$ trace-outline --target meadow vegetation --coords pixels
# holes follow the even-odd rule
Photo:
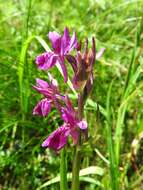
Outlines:
[[[80,1],[74,0],[0,0],[0,125],[0,189],[5,190],[31,190],[40,189],[59,190],[59,174],[60,156],[52,151],[41,147],[43,140],[56,128],[61,124],[61,119],[54,108],[46,118],[32,116],[33,108],[41,96],[32,89],[32,84],[35,84],[35,78],[38,77],[47,80],[47,73],[36,69],[35,59],[37,55],[45,51],[46,46],[45,42],[51,47],[47,37],[48,31],[55,31],[62,33],[66,25],[71,31],[75,30],[79,39],[85,39],[87,36],[90,42],[92,37],[95,35],[97,50],[103,47],[106,49],[101,59],[96,62],[94,70],[95,81],[93,89],[84,109],[84,115],[88,122],[89,140],[82,145],[81,181],[81,189],[90,190],[143,190],[143,72],[143,0],[84,0]],[[67,150],[69,186],[71,177],[70,175],[73,156],[73,150],[70,141]],[[55,67],[51,71],[58,81],[61,89],[66,89],[62,76]],[[73,91],[69,89],[66,93],[71,97],[74,102],[75,96]]]

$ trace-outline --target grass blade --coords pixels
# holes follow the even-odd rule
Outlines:
[[[104,174],[104,170],[102,168],[95,166],[91,166],[89,167],[88,167],[84,169],[80,170],[80,178],[81,176],[80,180],[86,181],[92,183],[93,181],[94,185],[96,182],[96,186],[98,184],[100,184],[100,182],[95,180],[92,178],[90,178],[90,182],[88,178],[87,181],[85,177],[84,179],[83,176],[94,174],[94,175],[98,175],[102,176]],[[44,183],[44,184],[37,188],[37,190],[39,190],[45,187],[49,186],[53,184],[61,182],[60,181],[60,176],[58,176],[54,178]],[[68,173],[67,176],[68,181],[71,181],[72,177],[72,173]]]
[[[110,181],[112,190],[119,190],[119,173],[118,168],[116,162],[115,154],[114,149],[114,145],[112,137],[112,125],[111,112],[111,108],[110,110],[111,106],[110,103],[111,91],[113,83],[113,80],[111,83],[108,91],[106,103],[107,117],[106,129],[107,133],[107,140],[108,150],[110,163],[109,167],[110,165],[110,176],[111,180]]]
[[[115,134],[115,152],[117,164],[119,164],[120,147],[120,143],[123,130],[125,116],[127,108],[129,101],[133,95],[133,91],[135,90],[136,82],[142,71],[141,66],[142,68],[142,64],[139,65],[134,72],[132,71],[134,62],[135,60],[135,50],[133,50],[132,57],[131,56],[131,61],[128,72],[126,81],[125,86],[121,100],[121,105],[119,107],[117,116],[117,120]]]

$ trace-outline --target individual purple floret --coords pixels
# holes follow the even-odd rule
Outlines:
[[[36,64],[37,64],[39,69],[46,70],[52,67],[57,63],[59,63],[61,67],[64,78],[64,80],[66,83],[68,78],[67,73],[67,69],[65,65],[65,60],[66,56],[70,56],[70,52],[75,48],[77,47],[77,43],[75,31],[73,34],[71,38],[70,37],[68,28],[65,28],[64,33],[61,37],[57,32],[49,32],[49,34],[48,36],[52,44],[53,51],[51,52],[46,52],[40,55],[36,58]]]
[[[51,82],[50,83],[49,85],[46,81],[40,79],[36,79],[36,86],[34,86],[32,87],[40,93],[43,94],[45,98],[40,101],[35,107],[33,111],[33,114],[36,115],[47,116],[51,109],[52,104],[56,104],[54,105],[58,108],[56,109],[60,109],[59,106],[60,106],[59,103],[60,100],[64,99],[64,96],[61,96],[58,89],[57,82],[55,79],[54,80],[50,74],[49,77],[49,78]]]
[[[61,108],[62,116],[63,121],[64,119],[64,124],[56,130],[43,142],[42,146],[44,147],[48,147],[56,151],[60,150],[62,148],[67,144],[67,140],[69,136],[71,136],[73,140],[73,144],[76,145],[78,141],[79,137],[80,130],[86,130],[87,128],[87,122],[84,120],[79,120],[77,117],[77,113],[71,103],[67,96],[65,99],[66,106]]]

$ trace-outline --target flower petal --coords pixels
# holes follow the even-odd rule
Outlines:
[[[105,48],[101,48],[100,50],[96,55],[96,59],[99,60],[102,56],[105,50]]]
[[[67,62],[68,61],[71,65],[72,67],[74,72],[76,73],[78,68],[77,66],[77,62],[74,56],[70,55],[66,55]]]
[[[87,129],[87,122],[84,120],[83,120],[79,122],[78,121],[77,125],[80,129],[84,130]]]
[[[51,55],[47,61],[48,62],[46,62],[48,70],[50,68],[51,68],[56,64],[58,57],[57,55],[53,53],[52,55],[51,53]]]
[[[84,69],[84,66],[80,66],[74,76],[72,80],[73,87],[76,89],[83,90],[83,88],[85,87],[87,80],[88,76],[88,72],[87,74],[85,67]]]
[[[70,133],[69,127],[66,127],[66,125],[63,125],[63,126],[54,131],[42,144],[42,147],[48,147],[56,151],[60,150],[61,149],[66,145],[68,137]]]
[[[67,27],[64,29],[64,33],[61,40],[61,55],[62,55],[66,54],[66,50],[69,45],[70,41],[69,31]]]
[[[66,66],[64,62],[64,57],[60,57],[58,60],[61,67],[63,78],[64,76],[64,82],[67,82],[68,78],[67,70]]]
[[[41,115],[45,117],[46,116],[47,116],[51,109],[51,105],[50,100],[49,102],[46,98],[44,99],[43,99],[37,104],[33,110],[33,115]]]
[[[77,122],[76,115],[76,113],[73,106],[72,105],[71,101],[69,100],[68,96],[65,96],[65,99],[66,107],[62,107],[61,110],[62,114],[62,118],[65,122],[70,124],[70,128],[76,127],[75,126]]]
[[[56,64],[57,59],[57,55],[52,52],[47,52],[42,54],[38,56],[37,55],[36,62],[36,63],[39,69],[44,70],[46,70],[52,67]]]
[[[91,74],[88,80],[87,81],[85,88],[85,89],[87,93],[87,97],[89,95],[91,91],[93,86],[93,82],[94,78],[93,77],[93,73],[91,71]]]
[[[40,79],[36,79],[37,84],[35,85],[37,86],[33,85],[33,88],[39,92],[40,93],[47,97],[48,99],[52,99],[52,98],[55,93],[55,85],[54,87],[51,85],[50,85],[45,81]],[[52,89],[54,88],[54,90]]]
[[[45,63],[45,58],[46,60],[45,55],[46,54],[42,54],[36,57],[36,63],[38,67],[39,68],[44,70],[47,69]]]
[[[94,37],[92,37],[92,47],[89,52],[88,57],[88,61],[90,64],[91,65],[87,65],[87,70],[90,72],[92,72],[94,63],[95,63],[96,55],[96,46]]]
[[[60,53],[61,45],[61,38],[60,34],[54,31],[55,32],[49,32],[48,36],[52,44],[53,49],[57,52],[55,53]]]
[[[77,44],[76,33],[74,32],[71,38],[69,46],[67,50],[69,52],[70,52],[74,49],[72,48],[77,48],[78,42]]]
[[[53,86],[58,87],[58,83],[56,79],[54,79],[52,75],[48,72],[48,76],[50,81]]]
[[[41,79],[37,78],[36,79],[36,83],[37,87],[39,87],[45,89],[43,88],[48,88],[49,86],[49,84],[45,81]]]
[[[72,136],[73,143],[75,146],[78,142],[79,136],[79,132],[75,127],[74,129],[70,131],[70,135]]]

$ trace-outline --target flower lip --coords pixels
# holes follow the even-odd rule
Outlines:
[[[78,127],[83,130],[87,129],[87,122],[85,120],[81,120],[81,121],[77,123]]]
[[[52,52],[46,52],[42,54],[38,56],[37,55],[36,62],[36,63],[39,69],[44,70],[46,70],[52,67],[56,64],[58,56]]]
[[[43,99],[34,107],[33,111],[33,115],[40,115],[46,117],[51,110],[51,101],[46,98],[44,99]]]
[[[58,151],[64,147],[67,143],[67,140],[70,133],[69,128],[65,125],[64,125],[60,127],[56,130],[42,143],[42,147],[48,147],[56,151]]]

